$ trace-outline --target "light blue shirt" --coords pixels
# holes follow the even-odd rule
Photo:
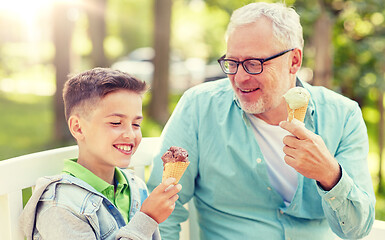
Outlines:
[[[305,122],[305,127],[321,136],[329,150],[341,165],[342,177],[336,186],[330,191],[323,191],[313,179],[309,179],[299,174],[297,188],[290,205],[286,206],[280,194],[275,191],[269,179],[265,160],[253,132],[252,127],[244,111],[239,107],[228,79],[202,84],[187,91],[179,102],[162,133],[163,142],[159,154],[155,157],[153,171],[148,183],[151,191],[161,182],[163,165],[160,156],[171,146],[179,146],[188,150],[190,164],[180,182],[183,187],[175,210],[165,222],[160,225],[162,238],[169,240],[178,239],[179,223],[187,220],[188,212],[181,206],[194,197],[201,233],[201,239],[302,239],[306,240],[331,239],[335,237],[332,231],[341,237],[350,238],[360,238],[369,233],[374,220],[375,197],[367,163],[368,145],[367,130],[357,103],[322,87],[314,87],[298,81],[297,85],[302,85],[311,93],[311,100],[309,104]]]
[[[246,115],[250,121],[252,126],[258,143],[265,160],[270,182],[274,190],[278,192],[283,199],[285,204],[289,205],[295,193],[298,183],[299,173],[293,168],[287,164],[284,160],[285,153],[283,151],[284,145],[283,138],[292,134],[279,126],[275,125],[271,125],[251,114],[247,113]],[[257,163],[263,160],[257,159]]]

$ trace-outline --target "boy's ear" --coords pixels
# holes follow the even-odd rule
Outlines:
[[[84,137],[82,129],[81,122],[79,116],[75,115],[73,115],[68,119],[68,123],[69,129],[73,137],[78,141],[83,139]]]

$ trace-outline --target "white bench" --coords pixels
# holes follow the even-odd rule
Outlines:
[[[65,159],[76,158],[78,154],[78,146],[70,146],[51,150],[35,153],[0,161],[0,240],[23,240],[24,238],[18,226],[18,219],[23,207],[22,190],[34,186],[37,179],[42,176],[54,175],[60,173],[63,167],[63,163]],[[143,138],[142,142],[133,157],[130,165],[138,176],[145,180],[145,166],[151,167],[154,153],[159,146],[160,142],[160,138]],[[189,221],[182,223],[182,230],[179,238],[185,240],[197,238],[190,237]],[[195,233],[191,233],[193,237]]]
[[[78,151],[77,146],[70,146],[26,155],[6,160],[0,161],[0,240],[22,240],[24,238],[18,226],[18,218],[23,208],[22,194],[22,190],[26,188],[33,187],[37,179],[42,176],[53,175],[60,173],[63,167],[63,160],[77,157]],[[134,155],[130,166],[135,169],[135,174],[145,180],[145,167],[152,165],[153,156],[160,143],[160,138],[143,138],[142,142]],[[180,236],[180,240],[198,240],[198,227],[196,221],[196,215],[194,211],[191,211],[191,202],[190,205],[190,220],[181,224],[182,229]],[[385,239],[385,222],[376,220],[370,235],[364,240],[376,240]]]

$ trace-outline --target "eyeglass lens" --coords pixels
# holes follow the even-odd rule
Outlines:
[[[218,59],[218,63],[219,62],[221,67],[225,74],[236,74],[238,69],[238,66],[241,64],[246,72],[250,74],[260,74],[263,70],[263,63],[265,62],[281,56],[286,53],[290,51],[294,50],[294,48],[292,48],[279,53],[270,57],[263,59],[248,59],[244,61],[239,62],[234,60],[224,59],[225,55],[222,58]]]
[[[262,65],[260,61],[258,60],[250,59],[252,60],[247,60],[242,63],[237,63],[236,61],[228,60],[222,60],[222,65],[224,69],[227,74],[233,74],[237,72],[238,64],[242,64],[246,72],[251,73],[260,73],[262,69]]]

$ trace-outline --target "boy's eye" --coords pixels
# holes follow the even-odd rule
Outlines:
[[[110,124],[116,126],[116,125],[120,125],[122,123],[120,122],[110,122]]]
[[[132,124],[136,127],[141,127],[141,125],[139,124]]]

